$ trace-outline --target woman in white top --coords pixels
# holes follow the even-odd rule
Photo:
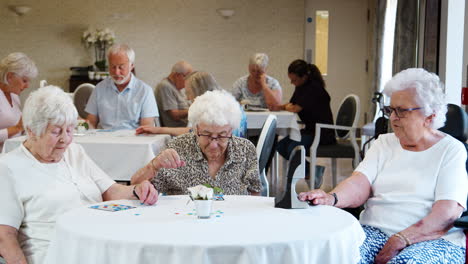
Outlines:
[[[21,120],[21,108],[19,95],[24,90],[28,88],[31,79],[37,77],[37,69],[35,63],[23,53],[15,52],[17,53],[12,53],[0,61],[0,153],[1,151],[5,140],[23,132],[23,128]]]
[[[71,209],[90,204],[109,200],[138,198],[142,202],[153,205],[157,200],[157,192],[149,181],[144,181],[137,185],[131,186],[124,186],[116,183],[97,166],[86,154],[81,146],[72,143],[74,128],[77,122],[77,111],[70,97],[57,87],[47,86],[31,93],[26,101],[23,114],[23,124],[28,136],[25,142],[18,148],[2,156],[0,162],[0,255],[9,263],[42,263],[45,257],[49,243],[54,231],[55,222],[60,215]]]
[[[380,135],[363,160],[350,177],[345,180],[329,193],[319,190],[299,194],[301,200],[308,200],[313,204],[331,205],[342,208],[359,206],[365,203],[365,209],[359,217],[367,237],[361,248],[361,263],[465,263],[465,236],[461,229],[453,228],[453,223],[466,208],[468,185],[466,168],[467,152],[462,143],[437,129],[444,125],[447,110],[442,84],[437,76],[422,69],[408,69],[397,74],[386,85],[384,93],[391,98],[390,106],[386,107],[394,133]]]

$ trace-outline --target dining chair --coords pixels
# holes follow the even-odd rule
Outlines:
[[[93,84],[88,83],[84,83],[80,85],[79,85],[76,90],[75,90],[73,99],[75,107],[77,108],[78,113],[80,117],[86,119],[87,117],[87,112],[85,112],[86,105],[95,87]]]
[[[277,117],[270,114],[267,118],[263,125],[256,148],[256,152],[259,165],[259,175],[262,187],[261,195],[269,197],[269,185],[268,180],[266,176],[266,167],[271,154],[273,150],[276,135]]]
[[[360,148],[357,143],[356,138],[356,132],[360,114],[360,101],[358,95],[350,94],[345,97],[341,103],[334,125],[318,123],[316,124],[315,137],[310,149],[310,157],[307,158],[310,162],[310,181],[309,186],[314,186],[316,174],[316,170],[315,170],[318,157],[332,159],[332,187],[337,186],[337,158],[349,158],[353,159],[353,167],[356,168],[360,161]],[[321,133],[321,129],[334,129],[337,140],[335,144],[327,145],[319,145]]]

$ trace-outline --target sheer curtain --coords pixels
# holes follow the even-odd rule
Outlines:
[[[378,0],[376,7],[376,21],[374,30],[375,34],[375,50],[376,54],[375,59],[375,71],[373,81],[374,92],[381,92],[383,89],[386,82],[391,79],[393,72],[393,57],[395,33],[395,27],[397,10],[398,0]],[[373,117],[374,122],[379,116],[380,108],[375,108],[374,119]]]

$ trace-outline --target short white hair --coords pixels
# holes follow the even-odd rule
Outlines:
[[[78,114],[76,109],[70,96],[66,94],[63,90],[56,86],[49,85],[36,90],[30,94],[26,101],[24,106],[22,119],[25,130],[29,130],[37,136],[43,135],[48,125],[57,125],[61,126],[66,125],[72,125],[76,126]]]
[[[133,49],[131,48],[126,44],[116,44],[112,46],[111,46],[108,51],[107,54],[107,58],[109,61],[109,56],[112,55],[123,53],[125,53],[130,63],[133,64],[135,63],[135,53]]]
[[[37,77],[38,72],[37,68],[35,64],[28,56],[23,53],[19,52],[15,52],[8,55],[0,61],[0,81],[8,85],[7,77],[7,73],[10,72],[22,77],[26,77],[30,79]]]
[[[446,119],[447,106],[446,102],[444,85],[436,74],[427,71],[421,68],[409,68],[411,69],[404,70],[396,74],[385,86],[383,93],[388,96],[391,97],[394,92],[412,89],[414,92],[416,102],[422,107],[421,111],[426,116],[434,115],[431,126],[434,130],[444,126]]]
[[[192,67],[188,62],[184,61],[178,61],[178,62],[174,64],[171,70],[172,73],[188,74],[188,73],[192,72]]]
[[[240,105],[231,94],[223,90],[216,90],[214,91],[206,91],[203,95],[196,97],[189,109],[188,114],[188,119],[193,128],[197,126],[195,125],[201,124],[221,126],[229,125],[234,130],[240,126],[241,114]]]
[[[250,65],[256,65],[262,69],[264,70],[266,69],[268,65],[269,59],[268,55],[264,53],[255,53],[250,57],[249,62]]]

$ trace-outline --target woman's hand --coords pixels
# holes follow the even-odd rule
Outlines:
[[[136,195],[137,194],[140,201],[145,204],[152,205],[156,203],[158,199],[158,192],[155,188],[154,185],[149,182],[149,181],[146,180],[136,185],[134,190],[135,190]]]
[[[181,160],[180,157],[177,152],[173,149],[166,149],[161,152],[158,156],[154,158],[151,162],[152,165],[155,170],[159,170],[161,168],[176,168],[181,167],[186,165],[185,161]]]
[[[327,193],[320,189],[316,189],[308,192],[303,192],[298,195],[299,200],[304,201],[309,201],[311,204],[316,205],[328,205],[333,206],[335,199],[333,195]]]
[[[391,260],[394,257],[403,249],[406,247],[406,242],[396,236],[391,236],[386,243],[382,249],[378,254],[375,259],[374,263],[379,264],[384,264]]]
[[[136,134],[161,134],[160,130],[161,128],[162,127],[146,126],[141,126],[136,129]]]

